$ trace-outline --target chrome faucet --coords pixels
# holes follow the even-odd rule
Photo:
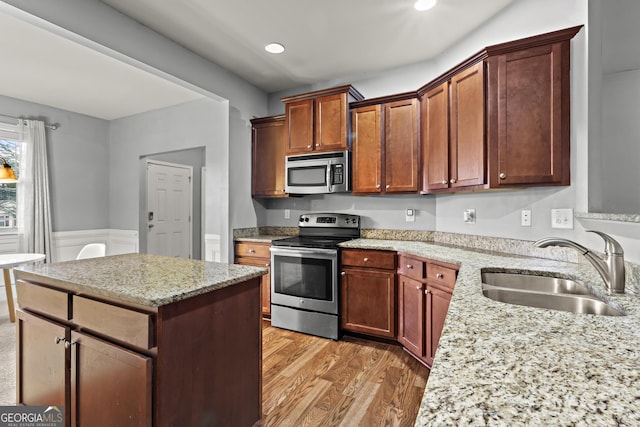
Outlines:
[[[583,254],[596,269],[604,281],[607,288],[610,293],[624,293],[625,281],[624,251],[619,243],[609,235],[598,231],[586,230],[598,235],[604,239],[605,243],[604,257],[598,254],[593,252],[581,245],[570,240],[559,238],[544,238],[535,242],[534,246],[541,248],[552,246],[567,247],[575,249]]]

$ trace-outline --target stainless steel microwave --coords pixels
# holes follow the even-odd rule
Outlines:
[[[346,192],[351,191],[350,176],[350,151],[346,151],[328,152],[287,156],[285,165],[286,175],[285,191],[290,194],[316,194]]]

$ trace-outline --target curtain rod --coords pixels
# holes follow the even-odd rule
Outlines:
[[[56,130],[59,126],[59,124],[46,124],[45,122],[45,127],[52,130]],[[24,118],[10,116],[8,115],[0,114],[1,117],[17,120],[23,119]]]

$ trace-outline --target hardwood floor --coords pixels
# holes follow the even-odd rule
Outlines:
[[[347,336],[338,341],[315,337],[272,327],[268,321],[263,321],[263,426],[413,426],[429,374],[429,370],[403,351],[401,347]]]

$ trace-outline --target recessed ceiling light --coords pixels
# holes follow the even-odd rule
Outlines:
[[[414,5],[415,9],[419,11],[424,11],[428,10],[432,8],[436,5],[436,0],[417,0]]]
[[[283,44],[277,43],[270,43],[266,45],[265,46],[265,50],[270,53],[278,54],[284,52],[285,48]]]

